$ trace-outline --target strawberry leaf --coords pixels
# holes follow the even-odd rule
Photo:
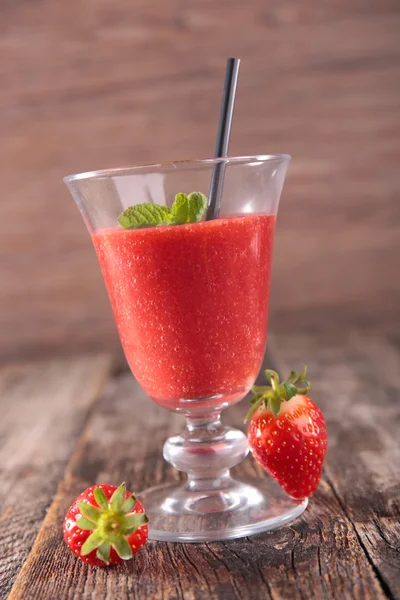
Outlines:
[[[112,496],[110,502],[110,506],[111,510],[117,512],[121,512],[124,501],[125,501],[126,489],[125,483],[122,483],[115,491]]]
[[[258,395],[253,399],[252,406],[248,412],[246,416],[244,421],[245,423],[250,420],[255,413],[262,404],[264,401],[264,396],[262,395]]]
[[[269,400],[269,404],[272,414],[276,417],[279,413],[281,406],[281,400],[280,398],[275,396]]]
[[[279,376],[277,372],[273,370],[268,369],[264,371],[266,377],[268,381],[272,384],[273,380],[278,386],[280,381]]]
[[[123,504],[121,509],[123,513],[128,513],[132,511],[136,504],[136,497],[133,495],[130,496],[130,497],[125,500]]]
[[[307,365],[305,365],[302,371],[297,380],[299,383],[305,380],[307,373]]]
[[[139,514],[134,514],[125,516],[122,522],[124,529],[129,530],[135,530],[139,527],[147,523],[148,523],[148,519],[146,515],[142,513],[137,513]]]
[[[125,560],[129,560],[133,556],[132,549],[125,538],[124,536],[119,536],[112,540],[112,545],[117,553],[121,558]]]
[[[96,501],[98,505],[101,509],[106,510],[108,509],[108,501],[104,492],[101,488],[96,488],[93,493]]]
[[[81,555],[84,556],[88,554],[97,548],[102,544],[103,540],[102,534],[96,531],[89,536],[83,545],[81,549]]]
[[[287,383],[295,383],[298,378],[298,375],[296,371],[291,371],[291,372],[286,382]]]
[[[99,560],[101,560],[108,565],[110,560],[110,556],[111,544],[108,542],[104,542],[98,547],[97,551],[96,556]]]
[[[289,400],[297,394],[298,390],[294,384],[286,382],[282,384],[284,385],[283,386],[285,391],[286,400]]]
[[[80,529],[87,530],[95,530],[96,528],[96,523],[85,518],[86,517],[81,517],[78,519],[77,517],[76,521],[77,525]]]
[[[102,511],[98,508],[87,502],[80,502],[79,505],[79,509],[81,514],[89,520],[94,522],[96,523],[100,517],[102,513]]]

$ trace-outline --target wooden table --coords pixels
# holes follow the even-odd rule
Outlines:
[[[161,459],[164,438],[182,428],[182,418],[162,410],[146,399],[128,372],[110,355],[89,355],[4,366],[0,372],[0,548],[0,596],[11,600],[116,599],[164,600],[299,599],[366,599],[400,598],[400,455],[399,434],[400,334],[390,323],[385,327],[375,327],[373,320],[353,326],[351,317],[339,327],[333,319],[324,329],[294,318],[279,326],[279,335],[270,339],[274,362],[282,372],[307,360],[313,381],[313,397],[326,413],[330,441],[322,482],[304,515],[287,527],[250,538],[207,544],[180,544],[151,542],[129,563],[106,569],[88,568],[68,551],[62,537],[62,518],[75,496],[90,484],[101,481],[117,484],[123,480],[134,490],[181,477]],[[226,412],[225,420],[240,426],[246,407],[242,403]],[[239,469],[255,470],[254,462],[250,456]]]

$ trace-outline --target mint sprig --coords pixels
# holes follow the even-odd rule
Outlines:
[[[201,221],[206,211],[208,202],[206,196],[199,192],[193,192],[187,195],[183,193],[177,193],[172,207],[149,203],[138,204],[127,208],[118,218],[119,224],[125,229],[135,229],[163,225],[178,225],[197,222]]]

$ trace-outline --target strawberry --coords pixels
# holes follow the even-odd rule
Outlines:
[[[307,395],[311,385],[305,379],[307,370],[306,366],[299,377],[296,372],[292,372],[286,382],[280,383],[278,373],[266,369],[265,374],[272,386],[253,386],[255,397],[251,400],[252,406],[245,420],[251,419],[248,431],[249,446],[255,459],[280,485],[292,498],[301,499],[311,496],[318,486],[321,477],[324,458],[327,447],[327,433],[325,420],[321,411]]]
[[[100,484],[89,487],[76,499],[68,511],[64,521],[64,538],[68,546],[78,557],[89,565],[102,566],[113,564],[129,559],[146,543],[148,535],[147,519],[142,504],[131,492],[127,492],[124,483],[117,487],[105,484]]]

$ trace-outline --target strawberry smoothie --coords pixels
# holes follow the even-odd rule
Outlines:
[[[182,401],[218,396],[230,403],[241,399],[254,382],[262,363],[266,341],[269,289],[275,216],[264,214],[234,215],[211,221],[174,226],[163,226],[132,230],[102,229],[92,235],[93,241],[110,298],[121,340],[130,368],[144,390],[157,402],[171,409],[182,408]]]

